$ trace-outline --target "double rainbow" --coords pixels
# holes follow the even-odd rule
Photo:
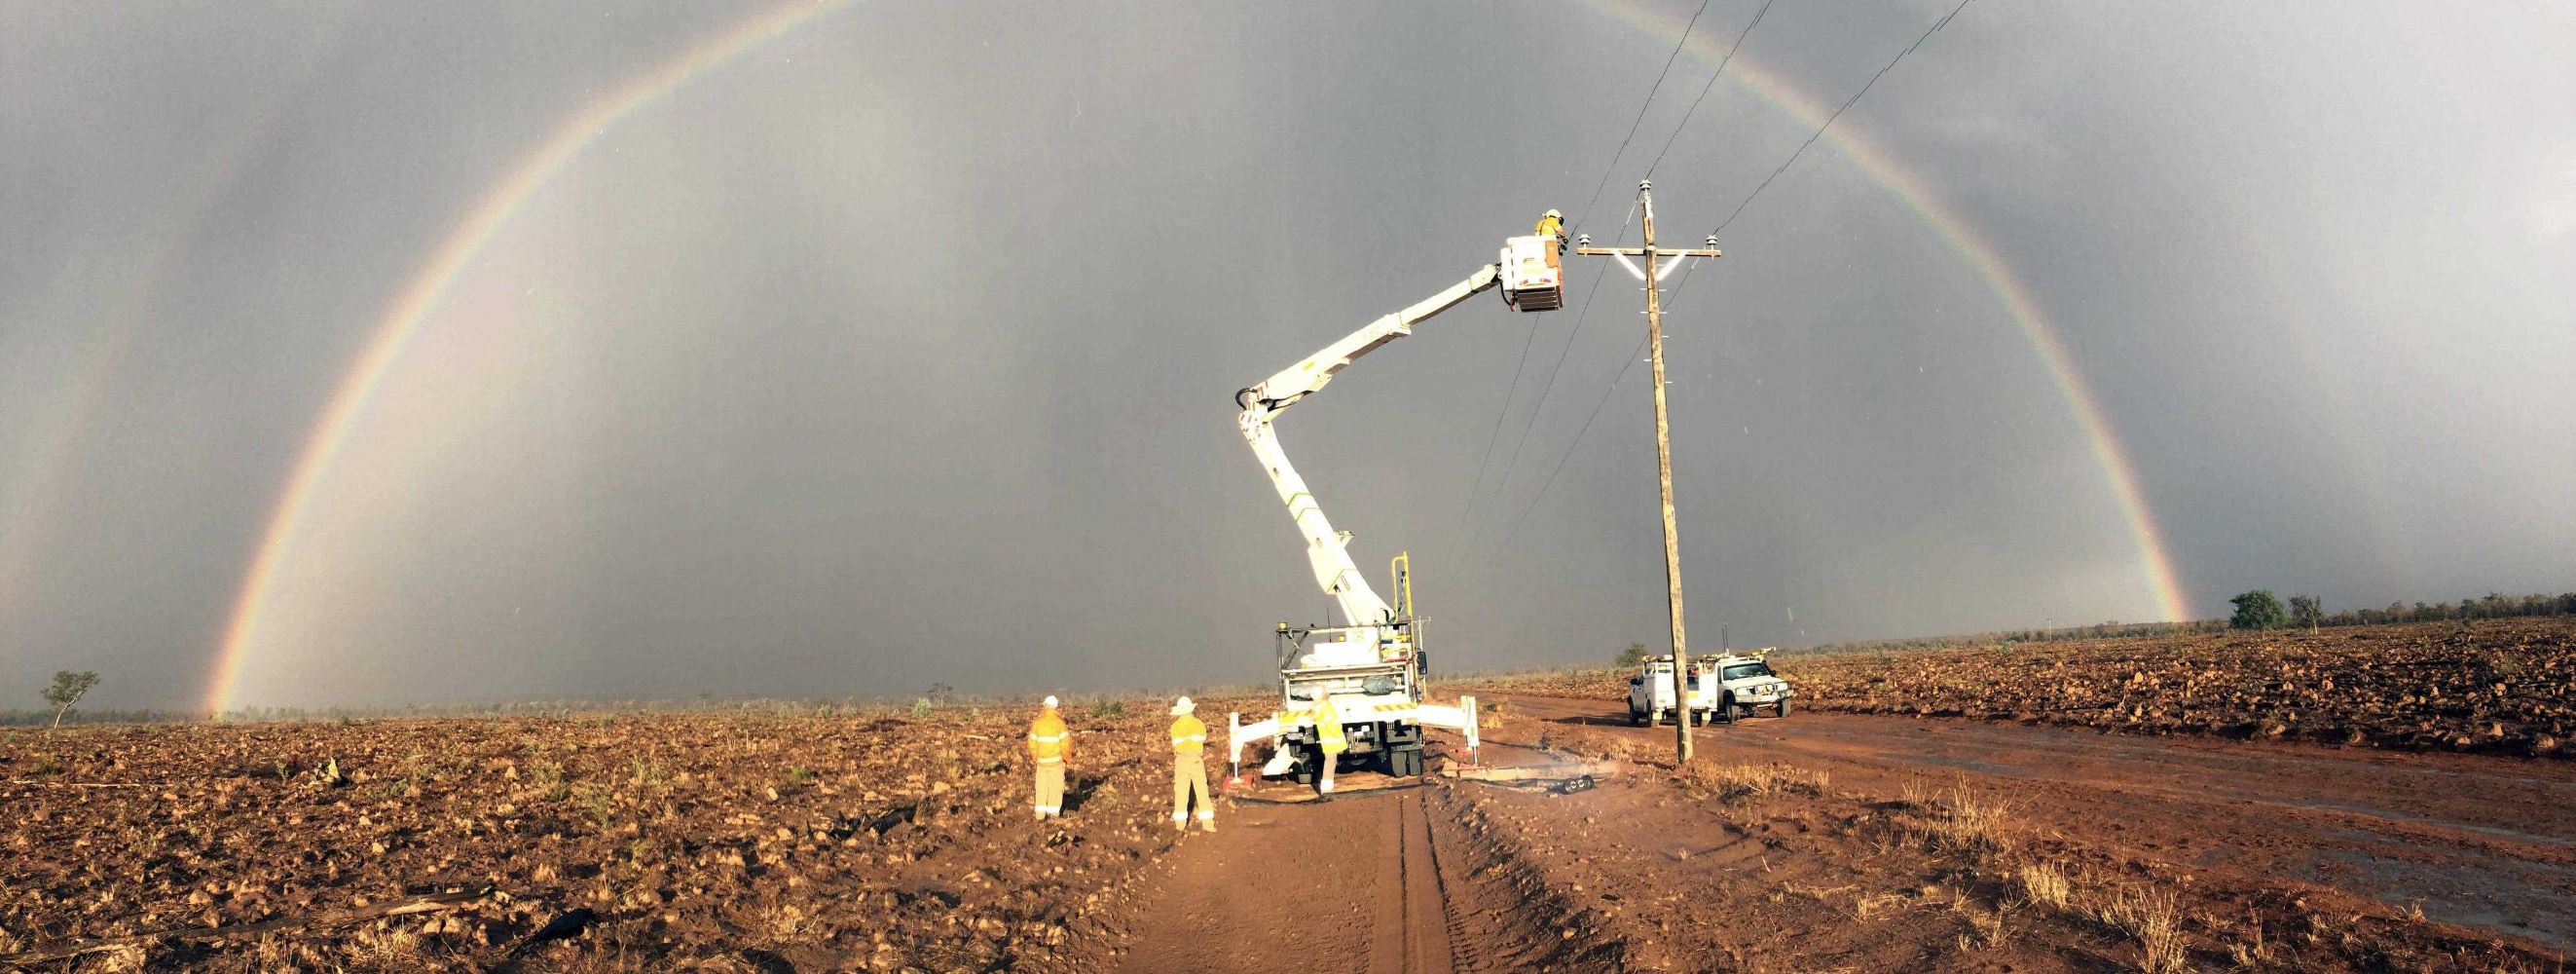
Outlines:
[[[338,385],[308,438],[271,513],[234,604],[201,705],[217,715],[231,709],[237,680],[256,637],[282,558],[293,545],[315,494],[385,376],[467,266],[520,209],[603,133],[695,79],[766,43],[846,6],[848,0],[824,0],[772,8],[636,77],[561,123],[503,179],[487,190],[380,317],[363,352]],[[2158,609],[2169,619],[2186,616],[2174,573],[2127,456],[2058,334],[1996,248],[1919,178],[1847,123],[1838,123],[1822,140],[1926,223],[1987,283],[2048,370],[2102,469],[2129,529]],[[1729,66],[1729,78],[1808,128],[1822,124],[1830,108],[1740,54]],[[1681,23],[1658,19],[1617,3],[1597,4],[1613,16],[1669,39],[1681,34]],[[1702,35],[1689,51],[1708,59],[1715,38]]]

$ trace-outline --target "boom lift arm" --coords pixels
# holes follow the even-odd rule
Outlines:
[[[1371,587],[1347,551],[1348,532],[1336,532],[1280,445],[1273,424],[1284,410],[1325,387],[1338,372],[1363,356],[1411,332],[1414,326],[1499,283],[1500,265],[1488,264],[1454,285],[1418,303],[1379,318],[1303,360],[1238,393],[1238,425],[1308,544],[1308,557],[1319,586],[1338,603],[1348,625],[1373,627],[1393,620],[1393,610]],[[1374,652],[1375,638],[1350,640]]]
[[[1265,740],[1275,742],[1262,776],[1299,775],[1301,781],[1339,761],[1325,750],[1318,714],[1334,713],[1349,754],[1373,755],[1390,775],[1423,774],[1424,728],[1458,729],[1472,761],[1479,739],[1475,700],[1470,695],[1449,706],[1423,699],[1419,629],[1409,591],[1409,559],[1400,556],[1394,567],[1401,605],[1392,607],[1369,584],[1348,552],[1349,533],[1336,530],[1286,455],[1273,428],[1279,414],[1322,388],[1357,359],[1411,332],[1415,326],[1488,289],[1501,286],[1506,305],[1518,311],[1547,311],[1563,306],[1562,274],[1553,236],[1509,238],[1495,263],[1478,268],[1465,279],[1413,305],[1382,317],[1237,394],[1238,425],[1302,536],[1316,581],[1344,615],[1344,624],[1294,628],[1279,622],[1281,706],[1266,718],[1245,724],[1240,713],[1228,714],[1229,765],[1239,773],[1245,746]]]

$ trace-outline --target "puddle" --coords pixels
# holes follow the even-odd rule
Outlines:
[[[2576,894],[2557,884],[2567,882],[2570,869],[2517,861],[2502,861],[2483,866],[2439,866],[2356,851],[2338,852],[2331,859],[2362,881],[2359,887],[2401,911],[2418,902],[2427,919],[2493,930],[2538,941],[2557,949],[2576,950]],[[2536,872],[2557,874],[2556,883],[2530,874]]]

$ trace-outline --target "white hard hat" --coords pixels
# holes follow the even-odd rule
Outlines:
[[[1176,716],[1191,714],[1195,708],[1195,704],[1187,695],[1178,697],[1169,714]]]
[[[1543,215],[1546,217],[1562,219],[1561,213],[1555,209],[1548,209]]]
[[[1058,698],[1053,695],[1047,695],[1042,702],[1045,708],[1052,709],[1057,708],[1059,704]]]

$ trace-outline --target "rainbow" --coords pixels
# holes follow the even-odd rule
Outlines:
[[[848,5],[849,0],[821,0],[772,8],[634,78],[557,126],[500,181],[485,192],[380,317],[356,362],[336,388],[292,470],[259,540],[232,609],[202,701],[203,710],[219,715],[230,709],[241,666],[257,635],[281,559],[296,537],[312,497],[381,382],[465,268],[525,204],[607,130],[737,56]],[[1926,223],[1985,281],[2047,367],[2104,473],[2138,550],[2157,608],[2168,619],[2187,618],[2175,575],[2131,465],[2064,344],[1998,249],[1911,171],[1893,162],[1887,151],[1843,121],[1821,139]],[[1810,128],[1821,125],[1831,109],[1740,53],[1729,66],[1729,79]],[[1616,2],[1595,2],[1614,17],[1670,40],[1682,34],[1681,23],[1655,19]],[[1715,35],[1695,35],[1689,53],[1708,60]]]
[[[201,706],[215,716],[228,710],[247,650],[255,639],[283,554],[291,547],[312,497],[381,382],[461,273],[519,210],[602,134],[702,75],[749,51],[847,6],[850,0],[814,0],[774,7],[638,75],[558,125],[501,180],[486,191],[378,319],[356,363],[336,387],[297,460],[274,507],[232,607]]]
[[[113,382],[136,346],[141,330],[161,308],[169,286],[194,250],[207,219],[258,157],[258,151],[272,136],[287,98],[272,95],[255,110],[252,124],[242,127],[204,156],[206,163],[174,197],[180,202],[165,211],[175,216],[136,262],[121,296],[91,330],[87,354],[61,375],[54,392],[34,415],[32,444],[0,486],[14,485],[0,495],[0,615],[12,610],[42,547],[52,514],[75,488],[79,446],[106,413]],[[300,73],[309,73],[312,52],[337,38],[339,24],[333,23],[291,65]]]
[[[2026,286],[2005,261],[2002,251],[1911,169],[1897,163],[1890,153],[1844,116],[1818,142],[1832,147],[1862,174],[1913,213],[1979,275],[2038,356],[2063,399],[2103,474],[2139,558],[2141,572],[2163,620],[2189,619],[2173,562],[2146,501],[2133,465],[2058,332]],[[1801,90],[1787,79],[1740,52],[1727,66],[1728,78],[1811,130],[1824,124],[1834,106]],[[1619,19],[1672,42],[1680,38],[1687,25],[1677,18],[1656,19],[1627,4],[1598,0],[1594,4]],[[1722,52],[1720,32],[1694,33],[1687,42],[1691,55],[1708,62]]]

